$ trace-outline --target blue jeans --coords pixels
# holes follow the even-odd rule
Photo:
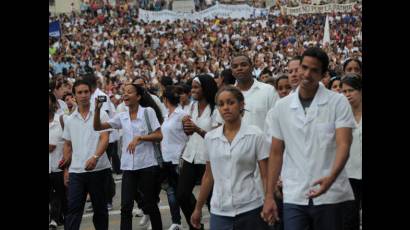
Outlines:
[[[87,193],[89,193],[94,212],[93,217],[93,223],[96,230],[108,230],[108,214],[105,187],[105,181],[107,181],[110,171],[110,169],[101,170],[101,171],[81,173],[69,173],[68,196],[68,207],[67,214],[65,218],[65,223],[64,230],[79,230],[83,214]]]
[[[269,227],[266,222],[264,222],[260,216],[261,210],[262,212],[262,207],[240,214],[234,217],[222,216],[216,215],[211,213],[210,226],[210,230],[269,230]]]
[[[178,176],[177,171],[178,165],[173,165],[172,162],[164,162],[164,167],[166,171],[167,177],[168,186],[166,189],[167,196],[171,214],[173,224],[181,224],[181,221],[180,208],[177,200],[176,193],[178,181]]]
[[[309,205],[299,205],[284,203],[284,209],[283,213],[284,217],[283,224],[284,222],[284,230],[305,230],[309,229],[312,230],[343,230],[343,203],[336,204],[314,205],[310,203]]]

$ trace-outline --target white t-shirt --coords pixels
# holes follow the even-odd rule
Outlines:
[[[283,185],[284,203],[288,203],[300,205],[308,205],[309,200],[306,195],[312,187],[314,182],[319,179],[330,174],[334,162],[336,157],[336,129],[344,127],[354,127],[354,123],[353,116],[350,105],[345,97],[342,95],[326,89],[323,85],[319,84],[318,90],[306,114],[306,116],[298,96],[300,87],[297,88],[296,92],[279,100],[275,107],[269,111],[266,119],[267,133],[269,136],[284,141],[286,148],[281,174]],[[333,204],[355,199],[347,177],[346,171],[343,169],[335,181],[326,193],[318,197],[313,199],[314,205]]]
[[[161,148],[163,156],[164,161],[170,161],[174,164],[178,164],[180,157],[185,146],[189,138],[185,133],[183,129],[182,118],[188,114],[177,106],[174,112],[165,118],[163,123],[161,127],[161,131],[163,136],[161,143]]]
[[[63,149],[64,141],[62,137],[63,131],[61,125],[59,121],[59,116],[55,115],[53,121],[49,123],[49,143],[50,145],[54,145],[57,147],[50,153],[49,154],[49,173],[54,172],[59,172],[63,171],[58,168],[59,161],[62,159],[63,155]]]
[[[189,138],[184,151],[182,158],[188,162],[196,164],[205,164],[204,153],[204,139],[198,134],[194,132]],[[192,104],[189,114],[191,117],[191,119],[198,127],[207,132],[218,126],[217,117],[218,112],[216,106],[211,116],[211,109],[209,103],[206,107],[200,117],[198,117],[198,101]]]
[[[205,147],[204,156],[205,160],[210,162],[212,173],[214,180],[213,193],[211,201],[211,213],[217,215],[234,217],[240,214],[257,208],[263,205],[264,193],[258,188],[263,185],[255,176],[255,171],[259,170],[258,161],[265,159],[269,157],[270,145],[262,131],[256,126],[241,125],[240,129],[230,144],[223,133],[223,125],[207,133],[205,137]]]
[[[100,132],[95,131],[93,127],[94,111],[90,110],[85,119],[82,117],[77,108],[71,115],[66,118],[63,134],[63,138],[66,140],[71,141],[72,145],[72,157],[71,164],[69,168],[69,173],[81,173],[98,171],[112,167],[106,153],[104,152],[97,162],[95,169],[88,171],[85,170],[87,160],[91,158],[95,153],[99,140],[100,136]],[[101,122],[104,122],[108,121],[108,117],[107,112],[101,111],[100,116]]]
[[[123,133],[122,149],[121,162],[121,170],[136,170],[146,168],[153,166],[158,165],[155,155],[153,146],[152,142],[146,142],[144,141],[137,145],[133,154],[130,154],[127,150],[128,146],[135,136],[149,135],[148,128],[144,116],[144,111],[148,109],[148,114],[152,130],[154,131],[161,127],[160,126],[154,110],[150,107],[145,107],[139,106],[136,120],[131,120],[127,106],[125,112],[118,113],[112,118],[108,122],[112,128],[117,129],[122,129]]]
[[[352,132],[353,138],[350,150],[350,155],[345,167],[346,169],[347,174],[349,178],[360,179],[361,181],[362,177],[362,120],[361,118],[359,123],[357,123],[355,119],[355,127],[354,127]]]

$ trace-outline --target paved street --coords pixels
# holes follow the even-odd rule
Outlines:
[[[116,179],[116,194],[114,198],[113,205],[113,209],[109,213],[109,230],[120,230],[120,211],[121,189],[121,182],[120,177],[114,174],[114,178]],[[163,225],[163,229],[168,229],[172,223],[166,194],[163,190],[160,195],[161,200],[159,204]],[[84,213],[80,229],[83,230],[95,230],[92,222],[92,212],[84,212]],[[204,206],[203,211],[203,222],[205,225],[205,229],[209,229],[209,214],[208,210],[206,206]],[[134,217],[133,220],[133,229],[138,230],[144,230],[148,228],[148,226],[139,226],[140,217]],[[184,229],[188,229],[188,226],[183,215],[181,210],[182,224]],[[199,192],[199,187],[197,186],[194,190],[195,197]],[[134,211],[134,216],[135,214],[136,203],[135,202]],[[90,203],[86,203],[86,208],[87,208]],[[62,226],[57,229],[63,229]]]

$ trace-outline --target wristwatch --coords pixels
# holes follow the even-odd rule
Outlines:
[[[97,157],[96,153],[94,156],[93,154],[93,158],[97,160],[98,162],[99,157],[98,155]]]

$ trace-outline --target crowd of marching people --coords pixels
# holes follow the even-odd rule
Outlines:
[[[102,17],[88,13],[58,16],[62,26],[62,35],[60,39],[49,38],[49,155],[50,227],[55,228],[60,225],[69,230],[79,230],[86,202],[90,200],[95,230],[107,230],[113,197],[121,192],[121,215],[120,230],[132,229],[133,209],[136,202],[146,224],[153,229],[182,229],[181,212],[190,229],[203,229],[202,210],[205,203],[210,213],[210,229],[315,229],[360,229],[362,142],[362,115],[361,8],[356,8],[350,13],[329,14],[331,44],[322,43],[325,14],[290,16],[281,15],[273,8],[267,17],[248,19],[216,19],[192,22],[185,21],[167,22],[141,22],[136,17],[137,13],[129,9]],[[166,191],[172,219],[172,226],[163,226],[158,204],[161,190]],[[115,191],[113,173],[121,176],[121,191]],[[197,197],[193,190],[198,184],[201,188]]]

